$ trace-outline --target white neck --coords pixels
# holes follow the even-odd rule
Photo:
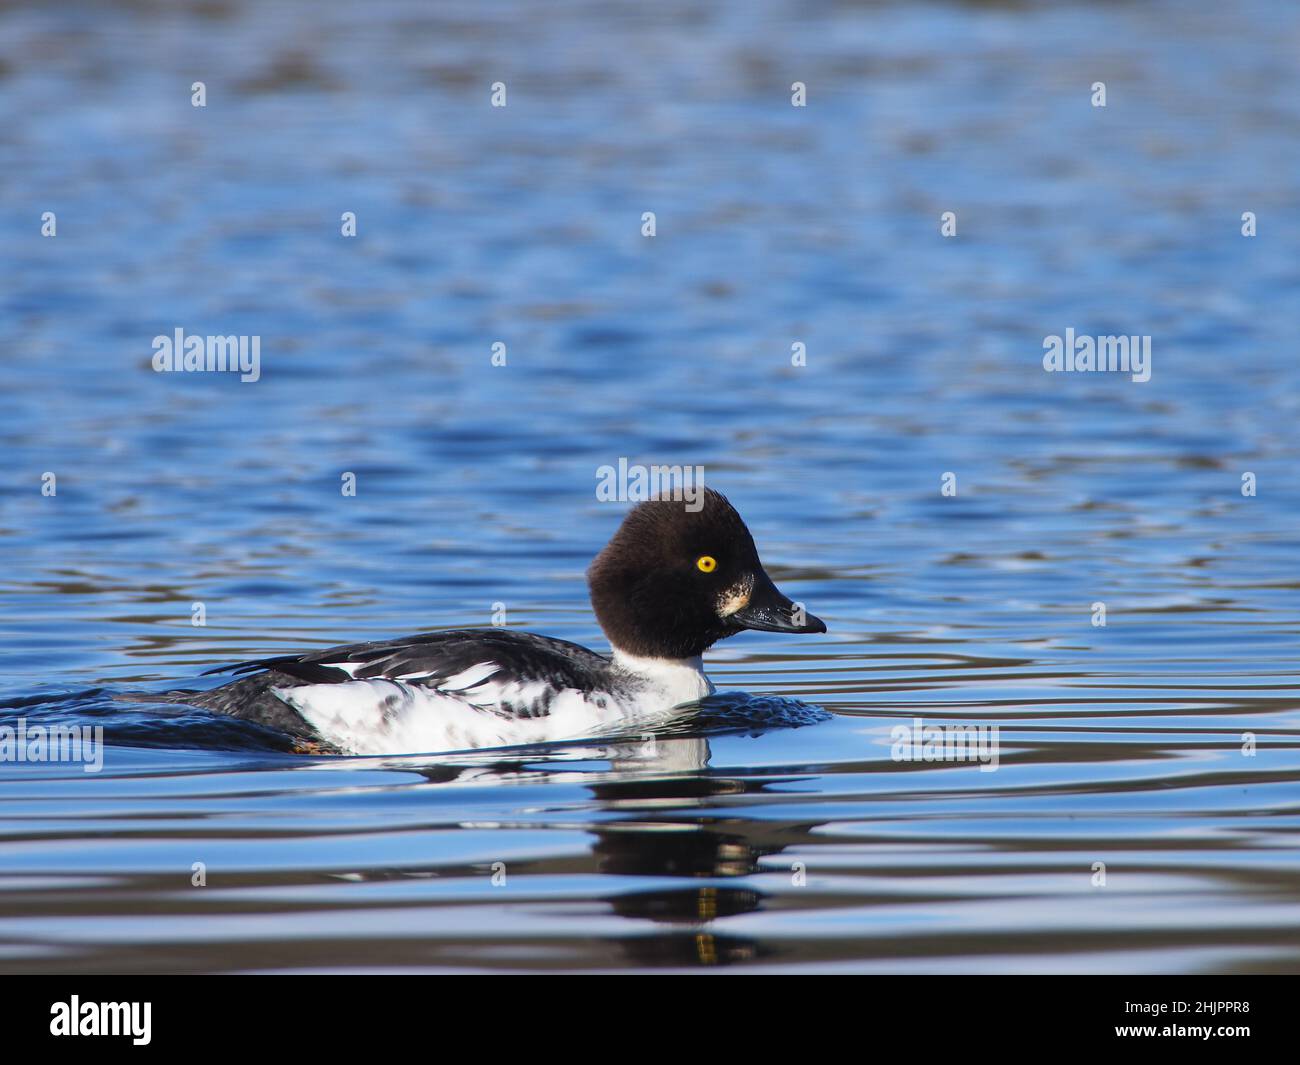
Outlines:
[[[650,658],[632,655],[613,647],[613,661],[615,668],[634,676],[660,693],[674,705],[695,700],[711,694],[715,689],[704,673],[701,656],[685,659]]]

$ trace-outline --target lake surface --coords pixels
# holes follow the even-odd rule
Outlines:
[[[1300,305],[1300,12],[1288,4],[681,3],[279,4],[208,0],[182,5],[8,4],[0,12],[0,389],[0,725],[103,725],[108,745],[99,774],[70,763],[0,763],[0,972],[701,969],[886,972],[1300,972],[1300,363],[1295,354]],[[175,706],[118,704],[112,694],[207,686],[202,670],[243,658],[494,620],[603,648],[582,575],[627,508],[595,500],[596,468],[620,460],[699,465],[745,516],[776,583],[829,623],[827,636],[740,635],[707,656],[712,679],[736,696],[661,737],[397,759],[294,756],[254,729]],[[261,378],[152,371],[152,340],[175,331],[261,337]],[[1066,332],[1151,336],[1152,377],[1043,371],[1043,340]],[[892,729],[915,723],[998,727],[999,765],[897,760]]]

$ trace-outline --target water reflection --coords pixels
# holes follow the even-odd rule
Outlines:
[[[712,966],[752,960],[764,953],[759,941],[719,931],[719,920],[762,909],[764,895],[748,883],[728,885],[716,881],[741,880],[758,871],[759,858],[779,854],[783,847],[762,824],[726,814],[726,805],[713,799],[759,793],[770,784],[708,772],[710,751],[708,738],[678,738],[650,735],[640,741],[545,750],[544,755],[550,764],[568,759],[608,762],[608,771],[575,773],[572,769],[539,770],[526,760],[508,759],[466,769],[443,765],[420,768],[420,774],[437,783],[495,780],[505,784],[536,775],[580,780],[592,799],[591,853],[601,877],[671,879],[671,887],[611,891],[602,896],[613,914],[634,921],[650,921],[664,929],[660,935],[633,934],[610,941],[629,960],[643,965]]]

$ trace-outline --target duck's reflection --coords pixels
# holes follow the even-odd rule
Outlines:
[[[600,897],[619,916],[666,926],[663,933],[618,937],[614,945],[638,964],[665,966],[712,966],[752,960],[771,952],[757,940],[721,931],[720,921],[762,909],[765,895],[750,883],[720,884],[719,880],[739,880],[759,871],[759,860],[784,850],[781,825],[728,813],[732,800],[761,791],[773,781],[741,780],[709,769],[710,749],[707,738],[648,735],[637,741],[551,746],[536,754],[487,752],[417,767],[403,761],[435,784],[481,780],[507,784],[545,777],[554,783],[579,783],[590,792],[601,812],[618,816],[586,826],[595,839],[591,850],[600,874],[621,878],[662,878],[673,881],[663,887],[612,892]]]
[[[612,876],[673,878],[678,883],[659,889],[624,892],[606,897],[615,914],[632,919],[653,921],[671,928],[668,934],[620,937],[617,945],[638,964],[711,966],[751,960],[765,952],[757,940],[720,931],[720,920],[761,909],[764,895],[749,884],[719,885],[718,880],[745,877],[758,871],[759,858],[781,851],[782,844],[758,837],[762,827],[749,819],[728,816],[721,798],[759,790],[762,784],[710,773],[708,740],[701,738],[648,738],[639,744],[618,745],[611,753],[612,776],[589,787],[602,808],[628,815],[592,828],[599,872]],[[683,877],[715,881],[708,884],[682,885]]]

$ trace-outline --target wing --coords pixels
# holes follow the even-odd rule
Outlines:
[[[532,634],[497,628],[426,633],[395,640],[346,645],[320,651],[256,660],[211,670],[206,673],[229,672],[238,675],[266,671],[290,677],[305,685],[345,684],[363,681],[390,681],[453,696],[492,713],[510,717],[544,716],[551,696],[565,689],[592,690],[608,681],[609,660],[576,644]]]

